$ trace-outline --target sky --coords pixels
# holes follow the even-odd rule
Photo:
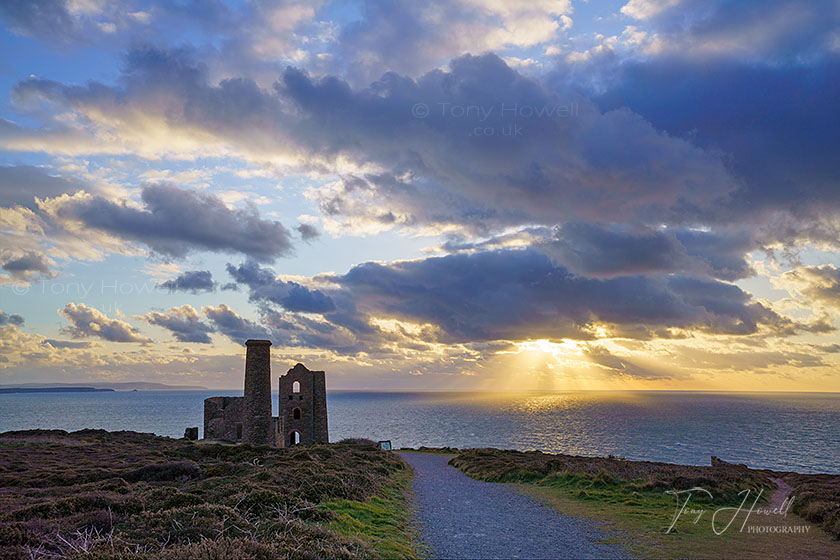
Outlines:
[[[561,1],[468,0],[355,2],[7,0],[0,10],[0,384],[146,381],[223,388],[241,388],[245,339],[268,338],[277,375],[298,362],[326,371],[331,390],[621,390],[840,391],[840,158],[840,4],[835,0],[677,0]]]

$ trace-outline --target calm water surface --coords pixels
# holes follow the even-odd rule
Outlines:
[[[376,440],[391,439],[395,447],[439,446],[532,449],[582,455],[619,455],[631,459],[646,459],[688,464],[708,464],[711,455],[751,466],[805,472],[840,472],[840,394],[768,393],[596,392],[492,394],[484,393],[407,393],[329,392],[328,399],[330,437],[333,442],[346,437],[366,437]],[[140,391],[130,392],[20,394],[0,395],[0,431],[38,428],[132,430],[180,438],[186,426],[202,426],[203,398],[227,394],[223,391]]]

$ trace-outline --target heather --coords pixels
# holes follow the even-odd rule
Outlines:
[[[86,554],[93,558],[370,558],[414,555],[409,539],[407,507],[402,496],[411,472],[401,458],[362,441],[295,447],[286,449],[185,441],[132,432],[33,430],[0,434],[0,549],[9,558],[63,558]]]

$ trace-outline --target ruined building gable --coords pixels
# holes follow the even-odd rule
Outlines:
[[[328,442],[325,371],[311,371],[302,364],[298,363],[279,379],[278,393],[280,417],[284,432],[285,445],[301,444],[324,443]]]

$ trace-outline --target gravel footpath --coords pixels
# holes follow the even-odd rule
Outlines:
[[[512,486],[474,480],[448,464],[451,456],[408,452],[399,454],[414,468],[413,490],[416,512],[423,538],[432,558],[452,559],[551,558],[626,558],[627,554],[621,547],[598,542],[604,535],[589,521],[559,514],[549,506],[535,501],[526,495],[516,492]]]

